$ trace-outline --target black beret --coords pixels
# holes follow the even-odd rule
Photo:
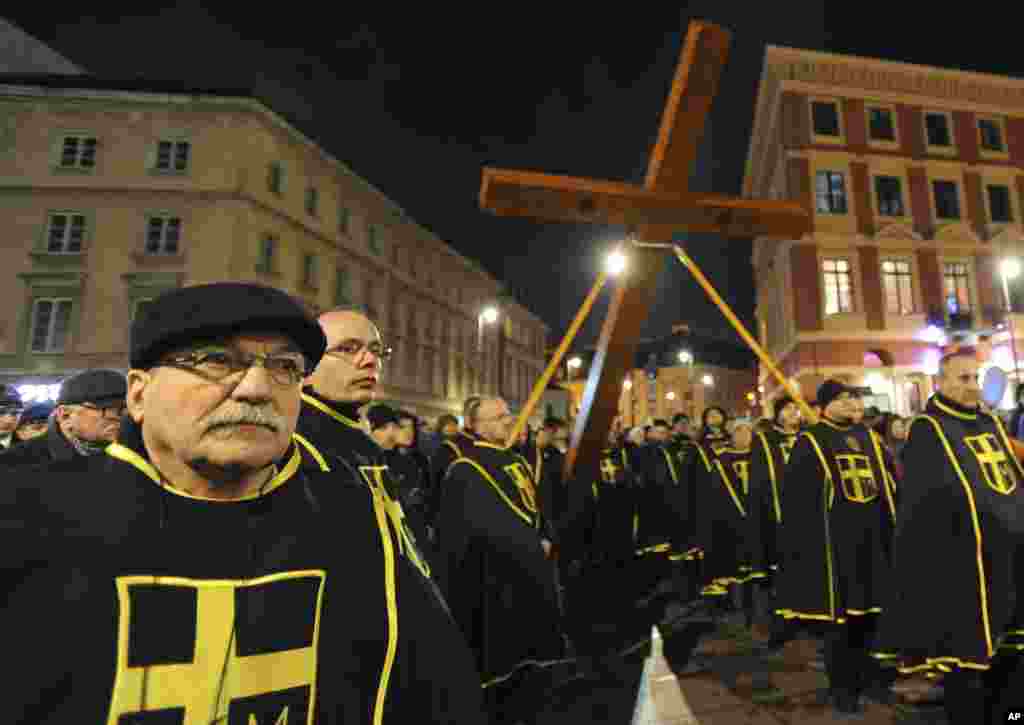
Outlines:
[[[97,369],[86,371],[67,379],[62,383],[57,403],[61,405],[70,405],[84,403],[100,403],[108,401],[124,401],[127,394],[126,377],[117,371]]]
[[[367,413],[367,418],[369,422],[371,430],[376,430],[393,423],[400,426],[400,420],[399,413],[392,408],[386,405],[377,405],[370,408]]]
[[[829,379],[822,383],[817,392],[817,402],[824,410],[829,404],[845,392],[855,396],[860,395],[856,388],[847,385],[835,379]]]
[[[4,385],[0,387],[0,406],[5,407],[23,407],[23,402],[20,396],[14,388],[10,386]]]
[[[18,425],[27,425],[35,423],[46,422],[55,407],[54,403],[46,402],[33,404],[25,408],[19,420]]]
[[[292,340],[304,355],[310,372],[318,365],[326,348],[326,339],[319,324],[298,301],[279,289],[250,283],[220,282],[177,289],[160,296],[141,309],[131,328],[131,344],[130,365],[137,369],[150,369],[167,353],[200,340],[210,340],[248,333],[278,333]]]

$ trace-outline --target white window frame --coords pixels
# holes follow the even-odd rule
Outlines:
[[[280,238],[276,234],[267,233],[260,236],[259,241],[257,263],[257,270],[262,273],[267,274],[275,274],[277,267],[277,263],[279,251]],[[270,249],[271,253],[268,258],[265,254],[267,241],[271,242]],[[267,263],[264,264],[265,259]]]
[[[843,115],[843,105],[839,99],[823,97],[809,97],[808,102],[807,109],[810,126],[811,137],[815,143],[837,145],[846,145],[846,130]],[[838,136],[820,135],[816,133],[814,122],[814,103],[829,104],[834,106],[837,114],[838,128],[839,132]]]
[[[824,252],[819,256],[819,273],[822,284],[822,309],[825,317],[833,317],[856,313],[858,308],[857,303],[856,268],[853,259],[844,254],[831,254]],[[828,299],[826,274],[839,274],[839,272],[827,272],[825,266],[827,262],[841,262],[847,262],[850,285],[849,309],[839,309],[834,312],[828,312]]]
[[[48,212],[42,249],[41,251],[48,254],[74,256],[80,255],[85,252],[89,238],[90,224],[90,215],[82,211],[68,210],[55,210]],[[50,240],[54,222],[54,217],[62,216],[67,218],[64,235],[62,249],[55,251],[50,249]],[[73,217],[83,217],[83,228],[81,246],[78,251],[68,251],[67,248],[72,227],[72,221]]]
[[[182,254],[182,248],[184,221],[180,215],[172,212],[154,212],[146,215],[143,244],[143,253],[148,256],[159,257],[174,257]],[[160,247],[156,252],[149,250],[149,234],[152,221],[158,219],[162,221]],[[171,220],[178,220],[178,237],[176,250],[168,253],[165,249],[168,225]]]
[[[75,298],[67,297],[38,297],[33,299],[28,334],[28,353],[33,354],[63,354],[67,348],[67,339],[71,332],[74,310]],[[37,350],[34,346],[38,311],[40,302],[52,302],[51,313],[46,338],[45,349]],[[66,302],[69,306],[68,320],[64,339],[59,349],[54,347],[53,340],[57,317],[55,313],[60,304]]]
[[[964,195],[964,185],[962,180],[954,178],[950,175],[928,176],[929,192],[929,196],[932,218],[935,225],[963,223],[965,221],[966,207]],[[959,217],[955,218],[938,218],[935,188],[935,182],[946,182],[955,184],[957,192]]]
[[[152,147],[150,169],[152,173],[164,175],[176,175],[180,176],[190,174],[193,165],[195,146],[190,137],[186,135],[166,134],[155,139]],[[172,147],[170,160],[171,164],[170,168],[162,168],[158,166],[160,156],[159,151],[161,143],[171,143]],[[184,170],[175,168],[179,144],[188,144],[187,160]]]
[[[907,256],[890,255],[882,258],[879,263],[879,270],[883,300],[883,306],[886,315],[894,315],[900,317],[908,316],[920,313],[920,307],[918,299],[918,286],[916,269],[913,257]],[[895,311],[889,309],[888,305],[889,299],[886,287],[886,274],[883,267],[887,263],[906,264],[908,268],[910,281],[910,311],[899,310]]]
[[[55,170],[82,173],[95,173],[99,159],[100,140],[97,134],[87,131],[73,131],[69,130],[59,133],[54,141],[53,158],[53,166]],[[78,147],[74,165],[63,165],[64,150],[67,140],[72,138],[78,139]],[[90,139],[96,142],[92,167],[82,165],[82,142]]]
[[[1004,159],[1009,157],[1007,136],[1005,118],[993,115],[980,114],[976,116],[975,125],[975,130],[980,157],[991,158]],[[983,121],[994,122],[997,126],[999,130],[1002,146],[1002,150],[993,150],[985,149],[982,144],[981,124]]]
[[[935,155],[956,156],[959,152],[953,116],[951,112],[940,110],[924,109],[921,116],[922,130],[924,134],[925,146],[927,153]],[[927,118],[930,115],[937,115],[944,116],[946,120],[950,138],[950,146],[935,146],[931,145],[928,135]]]
[[[908,184],[905,174],[892,173],[885,169],[871,171],[870,177],[872,205],[876,223],[881,224],[885,221],[901,221],[911,218],[908,195]],[[900,193],[903,215],[885,215],[880,213],[880,200],[878,196],[877,181],[880,177],[897,179],[900,183]]]
[[[889,104],[867,101],[864,110],[867,133],[868,145],[872,147],[886,149],[898,149],[900,146],[901,138],[898,113],[895,107]],[[884,140],[872,138],[870,118],[872,110],[882,110],[886,111],[891,115],[894,134],[894,140]]]
[[[831,167],[826,167],[822,168],[816,168],[812,182],[814,184],[815,204],[815,214],[831,217],[844,217],[849,216],[851,204],[851,187],[850,189],[851,176],[847,169],[838,170]],[[845,211],[840,212],[830,211],[823,211],[818,208],[817,177],[823,173],[839,174],[843,179],[843,196],[845,204]]]

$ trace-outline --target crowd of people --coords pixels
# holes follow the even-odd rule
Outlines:
[[[409,412],[374,400],[391,351],[374,321],[356,308],[337,308],[314,318],[288,294],[255,284],[221,283],[176,289],[152,302],[132,324],[130,373],[90,369],[63,382],[56,405],[23,405],[11,389],[0,404],[0,467],[9,475],[0,504],[0,571],[7,603],[1,627],[7,645],[21,654],[8,686],[16,723],[194,721],[199,722],[532,724],[552,691],[569,678],[620,678],[615,624],[670,627],[689,672],[708,666],[700,640],[722,623],[751,630],[766,661],[802,633],[820,637],[831,706],[855,718],[868,698],[885,699],[908,677],[931,675],[942,687],[951,723],[981,723],[1010,707],[1024,631],[1016,596],[1023,470],[1002,423],[981,406],[977,361],[966,351],[944,357],[927,410],[910,421],[865,408],[859,391],[833,379],[820,386],[810,420],[793,398],[781,397],[766,420],[735,418],[712,406],[694,427],[686,415],[610,432],[596,481],[565,476],[568,422],[550,417],[536,430],[525,429],[510,447],[517,418],[500,396],[475,396],[464,401],[462,420],[444,415],[429,428]],[[757,672],[754,686],[767,697],[772,683]]]

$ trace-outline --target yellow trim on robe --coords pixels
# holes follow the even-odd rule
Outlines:
[[[962,413],[944,404],[936,397],[933,399],[936,406],[942,411],[947,414],[960,419],[965,420],[973,421],[977,419],[977,414],[970,414]]]
[[[836,616],[835,587],[832,557],[829,515],[834,499],[834,483],[831,472],[823,453],[815,437],[807,431],[803,435],[809,439],[818,457],[824,473],[823,484],[827,490],[823,492],[824,509],[824,518],[827,575],[829,580],[829,613],[828,618],[837,621]]]
[[[746,517],[746,512],[741,502],[736,494],[720,460],[720,459],[715,458],[714,465],[717,469],[734,503],[742,516]]]
[[[497,482],[481,465],[469,458],[460,458],[453,462],[449,470],[459,463],[467,463],[477,470],[481,475],[490,485],[505,503],[511,508],[514,513],[532,528],[534,527],[534,523],[533,518],[516,506],[501,488]]]
[[[772,488],[772,495],[777,525],[782,523],[781,505],[778,490],[777,476],[770,444],[764,434],[759,432],[757,435],[764,449],[768,464],[769,472]]]
[[[365,433],[364,428],[359,422],[338,413],[322,402],[311,396],[305,393],[301,393],[301,400],[348,427],[353,428]]]

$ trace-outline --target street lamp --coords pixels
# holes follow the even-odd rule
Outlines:
[[[605,264],[607,273],[613,277],[618,276],[625,271],[628,261],[626,256],[621,250],[616,249],[607,256]]]
[[[673,391],[669,391],[666,396],[667,400],[672,401],[676,400],[676,393]]]
[[[1006,319],[1010,337],[1011,347],[1013,358],[1013,367],[1014,379],[1017,380],[1018,370],[1017,355],[1015,343],[1015,334],[1012,322],[1012,308],[1008,285],[1009,279],[1013,279],[1020,275],[1021,270],[1021,266],[1018,260],[1010,258],[1002,260],[1000,266],[1006,311]]]
[[[582,359],[578,356],[573,356],[567,360],[568,376],[571,381],[573,371],[579,369],[582,365]]]
[[[687,350],[683,350],[678,353],[678,358],[679,362],[683,365],[689,365],[693,363],[693,354]]]
[[[714,387],[714,381],[713,376],[709,374],[705,374],[702,379],[703,384],[708,387]]]

